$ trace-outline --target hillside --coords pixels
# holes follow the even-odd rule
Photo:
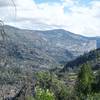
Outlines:
[[[0,99],[9,100],[22,100],[22,98],[25,98],[25,100],[28,100],[39,97],[38,92],[43,95],[43,100],[49,96],[50,97],[52,96],[53,98],[57,97],[54,100],[71,100],[71,99],[73,95],[74,86],[76,82],[77,77],[77,73],[69,73],[71,72],[63,73],[59,73],[59,69],[55,70],[60,67],[61,70],[61,64],[65,64],[64,63],[74,59],[85,52],[86,52],[85,56],[80,56],[78,60],[77,59],[75,63],[75,60],[70,63],[71,64],[76,64],[75,66],[80,63],[89,61],[97,63],[100,60],[96,59],[95,61],[95,59],[100,52],[99,49],[96,51],[91,51],[91,53],[86,53],[93,49],[97,47],[95,39],[89,39],[85,37],[78,35],[72,33],[61,29],[44,31],[23,30],[9,26],[4,26],[4,29],[5,33],[4,38],[2,38],[2,34],[0,34],[0,91]],[[41,100],[41,97],[38,99]]]
[[[59,64],[64,64],[64,63],[74,59],[80,55],[81,55],[85,52],[89,52],[91,50],[95,49],[97,45],[96,44],[96,40],[94,39],[89,39],[86,37],[74,34],[74,33],[69,32],[62,29],[50,30],[45,31],[27,30],[20,29],[13,27],[5,25],[4,28],[5,32],[7,35],[8,40],[4,47],[8,47],[5,49],[6,48],[2,48],[4,51],[5,53],[7,50],[7,54],[9,57],[13,57],[10,59],[13,59],[15,61],[16,65],[18,64],[23,66],[27,65],[32,67],[35,68],[52,68],[60,66]]]
[[[89,63],[91,64],[93,69],[96,70],[100,69],[100,48],[95,50],[88,52],[90,53],[85,53],[84,55],[80,56],[74,60],[69,62],[64,66],[63,71],[70,69],[79,69],[82,64],[83,66],[83,64],[88,62]]]

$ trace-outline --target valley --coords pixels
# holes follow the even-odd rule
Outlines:
[[[92,99],[95,100],[99,100],[100,95],[100,91],[99,86],[97,90],[97,87],[100,81],[99,73],[100,69],[100,54],[99,43],[100,39],[96,37],[87,37],[75,34],[68,31],[62,29],[46,30],[47,31],[31,30],[19,29],[11,26],[5,25],[4,28],[5,35],[4,40],[1,34],[0,35],[0,100],[86,100],[81,98],[79,95],[82,93],[83,98],[88,98],[87,100],[91,100],[87,95],[91,96],[98,99]],[[84,87],[88,87],[90,95],[89,93],[85,94],[84,92],[84,88],[80,89],[77,87],[83,84],[85,86]],[[83,80],[85,80],[86,84],[86,86],[79,81],[83,78]],[[84,76],[80,76],[80,72],[81,73]],[[88,79],[85,79],[85,75],[86,75]],[[92,83],[91,80],[93,79],[94,76],[94,79]],[[81,72],[83,71],[84,69],[84,73]],[[92,96],[92,92],[94,93]],[[80,80],[79,75],[81,78]],[[43,99],[46,98],[48,99]]]

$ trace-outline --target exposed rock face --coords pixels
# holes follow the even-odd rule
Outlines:
[[[9,41],[6,45],[7,48],[4,48],[4,47],[0,49],[1,50],[3,49],[5,54],[6,51],[8,57],[10,58],[14,61],[11,62],[17,62],[19,65],[24,66],[30,66],[35,68],[36,67],[45,68],[58,67],[59,65],[59,63],[63,63],[71,60],[76,58],[78,56],[82,54],[91,50],[96,49],[96,40],[94,39],[89,39],[89,38],[74,34],[70,32],[60,29],[44,31],[40,31],[26,30],[19,29],[9,26],[4,26],[5,31],[9,39]]]
[[[97,48],[100,48],[100,37],[96,37],[92,38],[95,39],[97,43],[96,42]]]

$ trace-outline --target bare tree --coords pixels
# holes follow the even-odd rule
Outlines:
[[[7,36],[4,29],[4,23],[1,19],[0,22],[0,33],[3,40],[6,40],[6,36]]]

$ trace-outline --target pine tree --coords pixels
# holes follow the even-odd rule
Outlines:
[[[86,99],[90,94],[91,96],[92,91],[92,87],[91,87],[94,80],[94,77],[90,64],[86,63],[87,64],[83,64],[80,71],[78,75],[78,79],[77,83],[76,88],[77,95],[82,99],[80,100],[85,100],[83,99],[87,100]]]

